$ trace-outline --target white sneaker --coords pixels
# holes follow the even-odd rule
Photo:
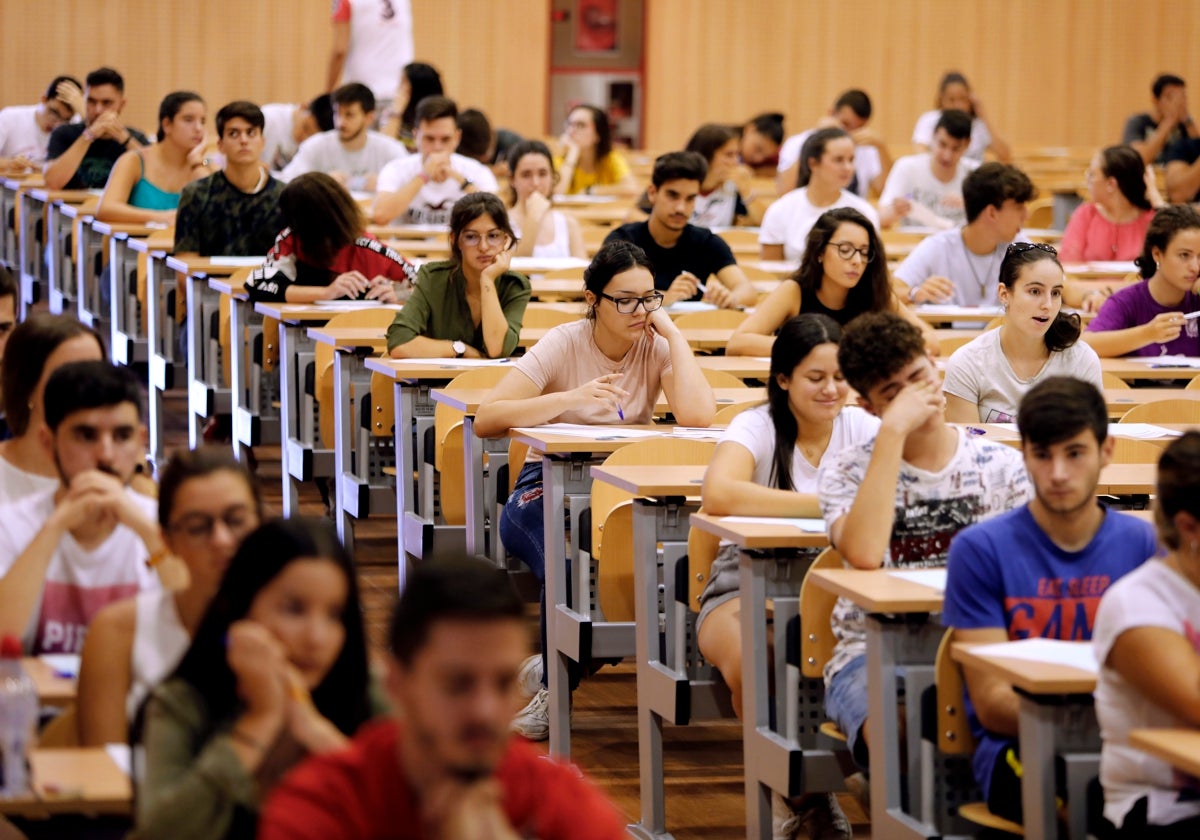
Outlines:
[[[512,731],[531,741],[543,741],[549,738],[549,709],[548,689],[539,688],[525,707],[516,716],[509,727]]]
[[[541,689],[543,673],[542,658],[540,654],[535,654],[524,660],[521,666],[518,676],[518,683],[524,696],[531,697]]]

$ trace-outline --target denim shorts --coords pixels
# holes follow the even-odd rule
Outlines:
[[[847,737],[847,744],[853,760],[860,769],[866,770],[868,766],[868,750],[863,736],[863,727],[868,715],[868,682],[866,666],[866,656],[862,655],[852,660],[835,674],[827,683],[825,697],[826,713]]]

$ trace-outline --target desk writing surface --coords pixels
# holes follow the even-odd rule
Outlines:
[[[623,438],[608,438],[605,433],[610,427],[606,426],[596,426],[596,437],[591,437],[557,434],[534,427],[509,429],[508,438],[517,440],[529,446],[531,450],[547,454],[595,453],[611,453],[627,445],[637,439]],[[663,435],[670,435],[673,427],[668,425],[638,425],[628,424],[620,427],[629,430],[656,431]]]
[[[769,377],[770,365],[770,357],[736,356],[703,356],[696,359],[700,367],[715,370],[722,370],[742,378],[748,378],[765,379]]]
[[[169,226],[161,223],[128,223],[106,222],[97,219],[92,222],[93,230],[102,235],[125,234],[134,237],[146,237],[156,232],[173,229]]]
[[[891,575],[892,569],[885,568],[869,570],[844,568],[840,569],[814,569],[809,573],[813,583],[821,588],[852,601],[868,613],[925,613],[942,611],[943,594],[940,590]]]
[[[218,277],[213,277],[203,274],[207,279],[209,287],[221,294],[228,295],[244,300],[248,300],[248,294],[245,290],[244,285],[244,281],[233,283],[228,276]]]
[[[58,201],[68,204],[82,204],[97,196],[89,190],[51,190],[43,188],[29,189],[29,194],[37,200],[47,203]]]
[[[89,810],[104,811],[110,813],[126,813],[131,807],[132,789],[129,777],[119,768],[103,747],[93,748],[41,749],[32,751],[30,758],[33,786],[42,806],[54,812],[82,810],[84,805]]]
[[[490,360],[445,358],[413,359],[369,358],[364,361],[366,369],[398,382],[428,380],[447,381],[468,370],[488,365],[511,365],[512,360],[507,358]]]
[[[597,465],[591,467],[591,474],[594,479],[602,481],[637,496],[649,497],[676,496],[698,496],[702,486],[706,465],[619,465],[609,466]]]
[[[1119,357],[1117,358],[1104,358],[1100,359],[1102,372],[1111,373],[1125,380],[1152,379],[1173,379],[1190,380],[1200,375],[1200,369],[1196,368],[1171,366],[1167,367],[1156,367],[1152,357]]]
[[[981,645],[958,642],[952,644],[951,651],[952,658],[961,664],[975,667],[1002,677],[1021,690],[1033,695],[1068,694],[1089,694],[1095,689],[1096,674],[1066,665],[1007,657],[995,654],[982,654],[975,651]],[[1091,646],[1089,642],[1080,642],[1076,644]]]
[[[1109,464],[1101,472],[1097,493],[1106,494],[1149,494],[1155,492],[1157,475],[1157,464]]]
[[[189,274],[201,274],[211,277],[229,277],[247,266],[220,261],[216,258],[211,258],[194,256],[181,260],[176,257],[168,257],[168,266]]]
[[[59,676],[53,667],[39,657],[22,657],[22,665],[34,683],[41,705],[60,707],[72,705],[76,700],[77,678]]]
[[[473,415],[478,412],[478,407],[490,392],[491,388],[461,388],[448,387],[432,390],[431,395],[432,399],[464,413]],[[712,388],[718,409],[735,404],[758,404],[766,401],[766,388]],[[671,410],[664,393],[660,392],[655,405],[655,412],[661,414]]]
[[[376,351],[385,349],[387,341],[385,333],[378,328],[366,327],[344,327],[340,328],[310,328],[308,334],[315,342],[342,348],[363,348]]]
[[[808,531],[788,525],[781,520],[780,524],[753,523],[732,521],[726,517],[702,513],[692,513],[690,523],[693,527],[731,542],[744,549],[762,549],[779,548],[783,549],[822,548],[828,546],[828,534]]]
[[[353,310],[315,304],[293,303],[274,301],[259,301],[254,306],[254,310],[259,314],[290,324],[297,324],[310,321],[325,322],[345,311],[359,311],[365,309],[388,309],[392,311],[398,311],[402,308],[398,305],[387,304],[359,307]]]
[[[1190,775],[1200,778],[1200,729],[1143,728],[1130,730],[1128,740],[1130,745],[1164,761]]]

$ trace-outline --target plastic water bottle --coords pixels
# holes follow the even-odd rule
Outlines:
[[[10,635],[0,640],[0,765],[3,775],[0,796],[13,797],[27,794],[30,788],[27,761],[28,751],[34,740],[38,718],[38,699],[35,685],[21,664],[22,649],[19,639]]]

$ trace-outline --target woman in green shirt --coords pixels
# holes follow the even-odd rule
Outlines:
[[[452,208],[449,237],[452,259],[424,264],[419,272],[411,295],[387,332],[389,354],[395,358],[497,358],[511,355],[517,346],[523,315],[531,293],[529,279],[509,269],[515,238],[503,202],[494,194],[478,192],[461,197]]]
[[[370,715],[367,659],[361,610],[352,562],[328,522],[296,518],[269,522],[248,536],[229,565],[218,590],[174,676],[154,691],[145,709],[144,737],[145,767],[137,786],[135,839],[254,838],[260,802],[283,774],[307,755],[340,749]]]

